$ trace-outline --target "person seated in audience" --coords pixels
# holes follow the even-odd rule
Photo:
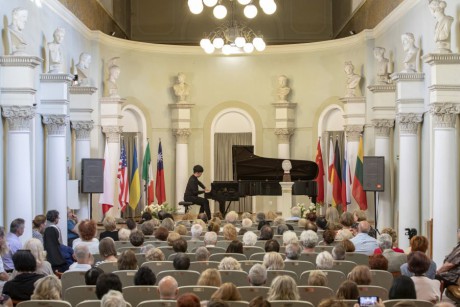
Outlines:
[[[238,213],[232,210],[233,211],[228,212],[225,217],[226,222],[231,224],[235,224],[237,222],[238,218]]]
[[[265,254],[263,260],[263,264],[267,269],[268,270],[283,270],[285,265],[282,256],[278,253],[274,252],[270,252]]]
[[[246,211],[242,213],[241,216],[241,220],[245,219],[247,218],[251,220],[252,223],[253,219],[252,213],[251,213],[247,211]]]
[[[339,233],[337,233],[335,237],[335,241],[342,241],[346,239],[350,240],[351,239],[354,237],[353,232],[350,230],[346,229],[342,229]]]
[[[87,245],[82,245],[80,244],[75,247],[73,256],[76,262],[72,264],[69,268],[69,271],[81,271],[85,272],[89,270],[92,266],[94,263],[94,259],[92,255],[89,251],[89,249]]]
[[[32,254],[36,260],[37,264],[36,273],[44,275],[54,275],[54,273],[50,263],[45,259],[45,255],[43,245],[38,239],[32,238],[27,241],[24,245],[24,249],[29,250],[30,250]],[[12,275],[12,277],[14,277],[16,272],[15,270]]]
[[[148,267],[147,266],[143,266],[139,268],[134,277],[134,285],[139,286],[143,285],[147,286],[151,286],[155,285],[156,281],[156,276],[154,272]]]
[[[248,306],[251,307],[269,307],[271,306],[270,302],[263,297],[264,296],[259,296],[255,297],[250,301]]]
[[[129,241],[129,237],[131,233],[131,230],[125,228],[121,228],[120,230],[119,228],[118,235],[119,241]]]
[[[87,245],[91,254],[98,254],[99,239],[95,238],[97,229],[97,223],[93,220],[82,220],[78,225],[78,229],[80,237],[74,240],[72,248],[75,249],[76,246],[82,244]]]
[[[101,269],[97,267],[94,267],[85,272],[85,285],[96,285],[98,277],[105,272]]]
[[[176,299],[178,292],[178,284],[175,278],[171,276],[165,276],[159,281],[158,286],[158,291],[160,298],[160,299],[165,300],[176,300]]]
[[[181,237],[178,233],[174,232],[169,232],[167,239],[168,246],[173,246],[173,242],[181,238]]]
[[[233,283],[227,282],[228,283],[224,283],[212,294],[211,299],[211,301],[214,300],[233,301],[241,301],[242,299],[240,294],[237,288]]]
[[[111,290],[103,296],[101,300],[101,307],[125,307],[127,306],[126,302],[123,297],[122,293],[119,292],[119,291]]]
[[[187,235],[188,231],[185,225],[182,225],[180,224],[176,226],[174,231],[180,235],[183,236]],[[152,233],[153,235],[153,230]]]
[[[140,229],[144,235],[145,236],[152,236],[154,232],[155,228],[154,224],[150,221],[146,221],[148,222],[144,222],[140,227]],[[184,225],[185,231],[186,229]]]
[[[326,274],[323,271],[319,270],[313,270],[312,272],[311,270],[307,281],[307,285],[310,286],[322,286],[326,287],[328,283]]]
[[[392,240],[392,250],[398,253],[404,253],[404,250],[401,249],[397,247],[397,235],[396,231],[389,227],[385,228],[381,231],[381,234],[389,234]],[[374,254],[378,254],[382,253],[382,251],[379,246],[379,248],[378,248],[374,250]]]
[[[301,254],[302,250],[301,246],[296,242],[292,243],[291,243],[286,246],[285,251],[286,257],[285,262],[294,261],[298,261]]]
[[[315,223],[311,222],[312,221],[307,221],[304,228],[306,229],[304,230],[311,230],[315,232],[316,234],[318,230],[318,228]]]
[[[340,242],[340,246],[341,244],[344,248],[346,253],[351,252],[355,252],[355,246],[351,240],[345,239]]]
[[[197,282],[198,287],[199,286],[209,286],[220,287],[222,283],[221,276],[220,272],[216,269],[206,269],[206,270],[202,272]]]
[[[127,218],[126,221],[126,223],[127,229],[131,231],[137,228],[137,225],[135,221],[131,218]],[[152,219],[152,217],[149,213],[150,219]],[[148,219],[149,218],[145,219],[148,220]]]
[[[340,300],[338,300],[331,298],[322,299],[318,306],[319,307],[347,307],[347,304]],[[356,307],[357,304],[356,303],[354,307]],[[379,305],[378,307],[380,307]],[[384,307],[383,305],[382,307]]]
[[[168,237],[169,233],[168,229],[162,226],[158,227],[154,234],[155,238],[159,241],[166,241]]]
[[[188,255],[184,253],[180,252],[176,254],[173,260],[173,266],[175,270],[188,270],[190,266],[190,259]]]
[[[276,229],[276,234],[279,235],[283,235],[287,230],[288,232],[289,228],[286,224],[280,224],[282,225],[278,225]]]
[[[365,254],[369,256],[373,254],[374,251],[378,246],[377,240],[369,235],[370,225],[367,221],[362,221],[359,223],[358,230],[358,234],[353,238],[350,241],[354,244],[355,248],[355,252]]]
[[[135,253],[131,250],[124,250],[119,256],[117,262],[118,266],[118,270],[137,270],[138,268],[137,257],[136,259]]]
[[[331,270],[333,267],[334,260],[331,254],[327,251],[323,251],[317,255],[316,261],[316,265],[317,269],[322,270]]]
[[[286,225],[286,222],[284,218],[280,216],[277,216],[273,221],[272,226]]]
[[[394,279],[392,285],[389,291],[389,298],[390,300],[397,299],[417,299],[416,291],[415,289],[415,285],[413,281],[410,277],[404,276],[399,276],[395,278]]]
[[[139,230],[133,230],[130,235],[129,238],[130,243],[135,247],[139,247],[143,245],[144,241],[144,234]]]
[[[258,263],[253,265],[249,271],[248,276],[248,281],[251,287],[252,286],[264,286],[266,282],[267,278],[267,271],[265,266],[261,264]]]
[[[329,246],[333,245],[335,238],[335,231],[327,229],[323,233],[323,240],[317,245],[322,246]]]
[[[139,223],[142,224],[151,220],[152,220],[153,216],[148,212],[144,212],[141,216],[141,221],[140,219]],[[132,230],[134,229],[129,228]]]
[[[29,250],[19,250],[12,256],[13,264],[15,268],[18,273],[14,278],[6,282],[3,287],[3,293],[9,296],[13,300],[17,300],[21,301],[25,300],[29,300],[34,290],[34,283],[41,278],[45,276],[40,274],[35,273],[37,265],[35,258]]]
[[[357,266],[353,268],[351,272],[348,274],[347,279],[355,282],[356,284],[361,285],[370,285],[371,281],[371,273],[369,267],[364,265],[357,265]]]
[[[436,304],[435,303],[434,307],[454,307],[456,306],[449,302],[440,302]]]
[[[295,281],[291,276],[286,275],[282,275],[276,277],[272,282],[269,290],[267,296],[267,301],[282,300],[299,300],[300,297],[298,292],[297,285]]]
[[[260,230],[260,238],[259,236],[258,240],[268,240],[273,239],[273,234],[274,236],[273,229],[268,225],[264,225]]]
[[[192,293],[184,293],[178,297],[176,303],[176,307],[200,307],[201,305],[200,300],[198,296]]]
[[[99,236],[99,240],[101,240],[104,238],[109,237],[113,239],[114,241],[118,241],[119,240],[118,231],[116,225],[116,221],[114,217],[112,216],[106,216],[103,221],[103,224],[105,231],[101,232]]]
[[[220,218],[216,216],[215,216],[209,221],[210,222],[208,223],[213,222],[218,225],[221,226],[222,222],[222,218]]]
[[[149,249],[145,254],[146,261],[165,261],[165,256],[162,250],[158,248],[151,248],[153,249]]]
[[[266,216],[264,212],[257,212],[256,215],[256,223],[258,223],[258,225],[257,229],[260,230],[265,225],[270,225],[269,221],[266,220]]]
[[[334,260],[345,260],[345,256],[346,252],[344,246],[340,244],[337,245],[333,247],[331,254]]]
[[[97,263],[96,262],[96,266],[100,264],[100,263],[109,262],[118,262],[117,253],[114,240],[110,237],[106,237],[101,240],[99,244],[99,253],[103,258],[103,260]]]
[[[410,247],[411,251],[419,251],[425,253],[427,251],[429,243],[427,238],[423,236],[415,236],[411,238],[410,243]],[[430,266],[425,275],[426,276],[431,279],[434,279],[436,274],[436,263],[432,260],[430,260]],[[400,270],[401,270],[401,274],[410,277],[412,277],[414,274],[408,270],[408,264],[406,263],[401,265]]]
[[[355,223],[353,213],[352,213],[348,211],[344,211],[340,217],[339,221],[342,227],[342,229],[337,232],[339,233],[344,230],[347,230],[351,232],[351,226]]]
[[[187,241],[182,238],[179,237],[177,240],[173,241],[172,245],[173,251],[177,253],[179,252],[186,253],[187,251],[188,246]]]
[[[210,253],[206,247],[202,246],[200,247],[198,247],[195,252],[195,261],[208,261],[210,256]]]
[[[358,286],[355,282],[350,280],[347,280],[343,282],[342,283],[337,290],[336,294],[336,298],[338,299],[347,300],[356,300],[360,296]]]
[[[340,216],[338,211],[336,207],[334,206],[329,205],[326,210],[325,217],[328,223],[328,229],[332,229],[336,226],[335,225],[339,224],[339,220]]]
[[[61,296],[62,288],[61,281],[54,275],[50,275],[39,279],[35,282],[34,286],[35,288],[31,297],[32,300],[61,300]]]
[[[169,217],[164,219],[163,219],[161,223],[161,226],[165,227],[169,231],[174,231],[175,224],[173,219]]]
[[[188,212],[183,215],[182,220],[187,221],[192,221],[196,219],[197,217],[197,215],[191,212]]]
[[[297,224],[298,228],[303,229],[304,229],[309,221],[307,219],[303,218],[302,218],[300,219],[299,219]]]
[[[243,254],[243,243],[237,240],[232,240],[234,241],[231,241],[227,248],[226,253],[236,253]]]
[[[223,228],[223,234],[224,240],[233,241],[233,240],[237,240],[237,231],[236,227],[232,224],[226,224]]]
[[[277,252],[277,254],[280,250],[280,245],[278,241],[273,239],[269,240],[268,239],[265,243],[264,250],[265,248],[265,252]]]
[[[219,234],[220,230],[220,225],[215,222],[210,222],[207,228],[208,230],[208,232],[213,232],[217,235]]]
[[[417,296],[417,299],[431,301],[429,302],[435,303],[439,301],[441,296],[440,289],[440,282],[436,280],[429,279],[428,277],[424,276],[425,272],[429,269],[430,265],[430,260],[424,253],[420,251],[412,252],[408,255],[408,268],[410,272],[414,273],[414,276],[411,277],[414,283]]]
[[[292,207],[291,208],[291,217],[287,218],[286,221],[298,221],[301,217],[301,210],[299,206],[294,206]]]
[[[241,265],[240,264],[235,258],[231,257],[224,257],[220,262],[218,266],[218,269],[221,270],[233,270],[242,271]]]
[[[319,217],[318,215],[315,223],[318,228],[318,229],[322,230],[326,230],[327,228],[327,221],[325,216],[321,215]]]
[[[247,231],[248,233],[248,230],[244,228],[240,228],[240,230],[238,232],[238,236],[243,236]]]
[[[315,249],[314,249],[318,242],[318,236],[314,231],[310,230],[306,230],[301,233],[300,238],[300,242],[303,247],[303,253],[311,253],[315,252]]]
[[[388,260],[381,254],[376,254],[369,257],[369,265],[371,270],[381,270],[388,271]]]
[[[388,234],[381,234],[377,241],[381,250],[383,251],[382,254],[388,261],[388,271],[393,273],[394,272],[400,272],[401,265],[407,262],[407,256],[403,253],[398,253],[393,250],[392,247],[393,244],[391,236]]]
[[[248,218],[243,218],[242,221],[242,228],[245,229],[252,227],[253,223],[252,219]]]
[[[191,237],[190,241],[201,241],[200,239],[201,233],[202,235],[203,227],[199,224],[193,224],[190,230],[191,232]]]
[[[283,245],[286,246],[289,244],[294,243],[298,243],[298,238],[295,232],[293,231],[287,231],[283,233]]]
[[[255,246],[255,245],[257,241],[257,235],[252,231],[247,231],[243,236],[243,242],[244,246]]]
[[[204,236],[204,243],[206,247],[214,247],[216,245],[217,241],[217,234],[215,232],[209,231],[211,232],[206,232]]]
[[[205,223],[207,223],[210,217],[208,219],[208,215],[207,217],[206,213],[202,212],[203,213],[199,213],[197,217],[197,219],[201,220]]]
[[[61,250],[60,235],[60,231],[56,224],[58,223],[59,219],[59,212],[56,210],[50,210],[46,213],[47,223],[49,226],[45,228],[44,237],[43,235],[44,244],[44,248],[46,251],[46,258],[50,263],[52,267],[53,271],[64,272],[66,271],[71,263],[69,264],[64,253],[64,249]],[[2,259],[6,252],[3,253]],[[4,236],[0,234],[0,237],[4,237]],[[69,258],[72,258],[71,254]],[[6,266],[4,269],[7,270]],[[0,231],[2,233],[5,231]],[[71,262],[73,263],[73,259]],[[0,229],[3,230],[3,228]]]

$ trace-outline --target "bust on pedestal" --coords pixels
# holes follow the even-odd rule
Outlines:
[[[451,53],[451,28],[454,18],[450,16],[445,15],[445,9],[447,5],[445,1],[437,0],[429,0],[429,5],[430,11],[436,20],[435,33],[435,42],[438,49],[437,50],[438,53]]]
[[[78,85],[81,86],[90,86],[89,71],[89,67],[91,63],[91,59],[92,59],[90,54],[84,52],[80,54],[79,61],[75,66],[77,71],[78,79]]]
[[[278,78],[278,86],[277,93],[278,99],[279,97],[278,103],[285,103],[290,102],[286,99],[289,94],[291,90],[287,85],[288,79],[285,75],[280,75]]]
[[[389,76],[392,71],[391,63],[389,59],[385,57],[385,48],[381,47],[375,47],[374,50],[374,56],[377,61],[377,84],[387,84],[391,82]]]
[[[179,73],[177,77],[177,82],[173,87],[174,92],[177,98],[177,103],[187,103],[187,98],[189,95],[190,86],[184,81],[186,77],[184,73]]]
[[[65,28],[58,27],[54,32],[53,37],[54,38],[53,42],[48,43],[49,57],[48,59],[49,63],[49,69],[48,73],[55,74],[63,74],[63,66],[62,68],[63,59],[61,47],[61,44],[64,38],[65,34]]]
[[[28,17],[28,11],[23,8],[19,7],[12,10],[12,23],[8,27],[8,39],[10,52],[8,53],[11,55],[22,56],[27,55],[26,51],[27,43],[24,38],[23,34],[23,30],[27,21]]]
[[[120,58],[118,57],[114,57],[109,60],[108,65],[108,71],[109,75],[108,79],[104,82],[104,97],[119,98],[121,97],[118,93],[117,79],[118,79],[121,71],[119,66],[115,62]]]
[[[354,97],[361,96],[361,91],[360,93],[359,85],[361,78],[361,76],[355,73],[354,72],[354,67],[351,61],[346,61],[344,69],[346,74],[347,80],[346,79],[347,85],[347,89],[345,97]]]
[[[416,73],[418,70],[418,63],[420,55],[420,49],[415,46],[415,39],[413,33],[406,33],[401,35],[402,44],[405,55],[403,62],[404,62],[404,68],[403,73]]]

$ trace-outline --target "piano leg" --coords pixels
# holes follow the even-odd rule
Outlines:
[[[225,206],[225,200],[218,200],[219,207],[219,211],[220,211],[223,217],[225,217],[226,212],[227,214]]]

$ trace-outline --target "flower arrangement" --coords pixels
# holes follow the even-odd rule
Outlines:
[[[296,206],[297,207],[300,209],[300,217],[303,218],[305,214],[305,210],[306,210],[304,203],[297,203]]]
[[[315,203],[311,203],[308,207],[305,212],[305,215],[312,213],[315,214],[317,213],[317,205]]]
[[[144,208],[145,209],[141,211],[141,215],[146,212],[150,213],[152,216],[153,217],[158,219],[158,213],[161,211],[172,214],[176,213],[176,208],[172,206],[171,207],[168,203],[164,203],[161,205],[152,203]]]

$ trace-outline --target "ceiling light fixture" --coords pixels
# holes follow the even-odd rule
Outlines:
[[[254,4],[257,0],[188,0],[188,4],[190,11],[194,14],[200,14],[204,10],[204,6],[210,7],[214,7],[213,12],[214,17],[218,19],[222,19],[226,17],[227,13],[227,9],[223,3],[229,1],[233,5],[234,2],[237,2],[241,5],[245,6],[243,11],[245,16],[250,19],[256,17],[258,13],[258,7]],[[275,13],[277,9],[277,6],[274,0],[259,0],[258,2],[260,7],[265,14],[270,15]]]

